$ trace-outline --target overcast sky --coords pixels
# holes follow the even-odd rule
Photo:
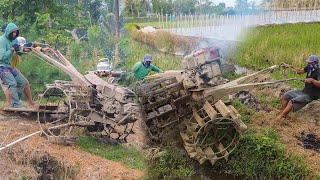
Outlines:
[[[212,0],[213,3],[218,4],[221,2],[227,3],[226,4],[227,7],[232,6],[236,5],[235,4],[235,1],[237,0]],[[248,0],[248,2],[253,1],[255,1],[257,4],[261,2],[263,0]]]

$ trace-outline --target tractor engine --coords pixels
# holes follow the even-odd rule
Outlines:
[[[207,47],[209,48],[204,48],[191,54],[186,56],[183,61],[183,66],[184,70],[182,73],[182,80],[186,89],[202,88],[215,86],[223,84],[227,82],[227,80],[221,77],[222,72],[221,67],[221,57],[219,48],[215,47]]]

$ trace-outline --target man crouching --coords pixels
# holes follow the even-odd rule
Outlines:
[[[284,118],[286,117],[288,113],[292,110],[294,112],[299,110],[307,104],[315,100],[320,98],[320,79],[319,60],[317,56],[313,55],[307,59],[307,61],[308,65],[302,69],[298,69],[291,67],[295,70],[297,74],[302,74],[306,73],[305,85],[304,89],[294,90],[289,91],[285,93],[282,97],[282,112],[280,116]]]

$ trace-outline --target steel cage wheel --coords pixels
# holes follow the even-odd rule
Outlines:
[[[43,94],[41,98],[39,103],[41,108],[40,107],[37,116],[38,122],[42,132],[47,136],[62,137],[69,136],[73,128],[70,123],[71,123],[71,104],[67,93],[63,91],[63,89],[57,87],[53,87],[47,89]]]

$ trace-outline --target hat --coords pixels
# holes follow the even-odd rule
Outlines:
[[[17,37],[18,44],[22,46],[25,44],[26,44],[26,39],[24,37],[18,36],[20,37]]]
[[[318,63],[319,61],[318,57],[314,55],[311,56],[305,61],[309,63],[314,62]]]
[[[150,54],[146,54],[144,57],[144,61],[152,61],[152,56]]]

